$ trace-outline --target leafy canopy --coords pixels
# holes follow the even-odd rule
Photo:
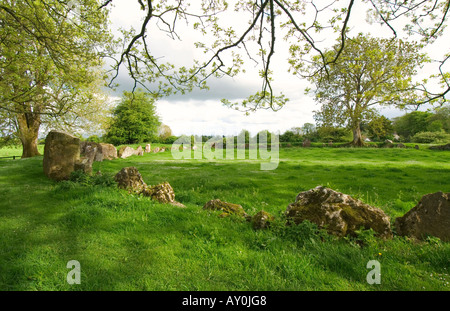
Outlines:
[[[107,133],[106,140],[116,145],[125,144],[130,144],[146,142],[150,142],[156,140],[158,136],[158,130],[161,123],[156,113],[155,100],[153,96],[140,90],[133,92],[124,92],[121,101],[114,110],[112,121]]]
[[[376,111],[375,105],[393,105],[402,108],[409,103],[413,103],[417,100],[418,96],[414,89],[412,78],[418,69],[427,59],[425,55],[420,53],[420,45],[395,39],[383,39],[371,37],[367,35],[360,34],[356,37],[347,39],[346,45],[337,61],[330,66],[327,72],[318,65],[316,57],[307,69],[308,73],[313,71],[317,73],[308,77],[309,81],[315,86],[312,91],[316,101],[322,104],[321,110],[316,112],[318,124],[330,126],[347,124],[352,129],[365,120],[371,120]],[[339,44],[325,52],[325,57],[333,60],[338,52]]]

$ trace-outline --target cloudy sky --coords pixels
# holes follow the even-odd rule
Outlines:
[[[276,47],[274,63],[274,85],[277,93],[282,92],[291,100],[282,109],[276,112],[269,110],[260,110],[247,116],[243,113],[224,106],[219,99],[226,98],[233,101],[245,98],[260,89],[261,82],[255,74],[254,63],[250,60],[245,60],[246,73],[234,78],[227,78],[209,81],[210,90],[197,90],[185,95],[176,95],[157,101],[157,111],[163,123],[170,126],[174,135],[189,134],[207,135],[211,134],[224,135],[236,135],[243,129],[249,130],[253,134],[264,129],[281,133],[293,127],[298,127],[308,122],[314,124],[313,111],[319,109],[311,96],[304,94],[304,90],[308,86],[307,82],[287,72],[288,68],[287,59],[288,46],[282,41],[280,36],[277,41],[281,44]],[[149,32],[149,36],[153,53],[173,62],[188,62],[194,58],[201,56],[193,46],[193,42],[198,40],[193,32],[180,30],[183,36],[181,41],[171,39],[154,26]],[[140,11],[137,1],[123,0],[115,0],[111,13],[111,21],[113,30],[133,26],[138,30],[144,13]],[[392,35],[388,28],[375,25],[368,25],[365,21],[365,8],[357,5],[354,9],[349,24],[352,35],[361,32],[369,32],[373,35],[386,37]],[[123,67],[117,80],[120,85],[117,92],[111,92],[111,97],[117,98],[123,90],[132,90],[132,84]],[[398,116],[405,113],[393,108],[384,108],[380,112],[390,118]],[[243,22],[236,13],[226,17],[234,25]],[[323,38],[323,45],[333,44],[334,40]],[[184,24],[179,23],[179,30]]]

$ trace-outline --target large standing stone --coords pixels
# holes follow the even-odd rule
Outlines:
[[[85,147],[84,154],[75,164],[75,170],[81,170],[85,173],[87,174],[91,174],[92,172],[92,165],[94,161],[98,161],[96,159],[98,152],[99,145],[98,145],[94,143],[86,146]],[[80,144],[80,148],[81,150],[81,146]]]
[[[64,180],[69,178],[71,173],[75,170],[75,164],[80,160],[80,139],[67,133],[53,130],[47,135],[45,143],[43,165],[44,174],[50,178],[56,180]]]
[[[118,187],[124,189],[128,190],[135,193],[141,193],[147,186],[143,179],[141,174],[139,172],[136,167],[125,167],[115,175],[114,179],[118,183]]]
[[[409,211],[403,216],[396,219],[395,226],[398,235],[411,237],[417,239],[423,239],[429,236],[439,237],[443,241],[450,242],[450,193],[437,192],[430,194],[424,195],[416,206]]]
[[[354,235],[356,231],[362,227],[366,229],[373,229],[379,237],[386,238],[392,237],[389,218],[382,210],[368,205],[347,195],[322,186],[312,189],[298,194],[295,202],[287,206],[286,215],[291,223],[299,224],[305,220],[308,220],[316,224],[320,227],[326,228],[329,233],[339,236]]]

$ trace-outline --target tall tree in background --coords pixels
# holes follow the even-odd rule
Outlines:
[[[155,98],[149,94],[144,92],[140,89],[135,92],[124,92],[121,101],[114,110],[110,126],[106,135],[106,140],[116,145],[125,144],[130,144],[154,141],[158,136],[158,129],[161,123],[156,113]]]
[[[171,128],[167,125],[165,124],[161,124],[158,129],[158,133],[159,137],[162,141],[164,141],[170,137],[172,136],[172,132]]]
[[[322,105],[320,111],[316,111],[315,117],[320,126],[346,125],[353,133],[353,140],[351,144],[355,146],[360,146],[364,144],[361,133],[361,122],[372,119],[376,112],[376,106],[392,105],[403,107],[409,103],[415,103],[418,97],[414,89],[415,85],[412,82],[412,77],[426,60],[425,54],[419,54],[419,45],[393,39],[379,39],[361,34],[356,37],[347,39],[346,47],[342,51],[338,60],[329,67],[328,72],[322,71],[313,76],[309,76],[309,81],[313,83],[315,100]],[[329,59],[335,59],[338,52],[339,44],[333,49],[325,52],[325,57]],[[314,59],[308,71],[320,69],[316,59]]]
[[[83,118],[88,119],[101,113],[105,97],[101,96],[100,88],[103,78],[100,72],[102,51],[110,39],[107,27],[107,10],[97,10],[101,3],[95,0],[63,1],[54,0],[44,1],[37,1],[0,0],[0,110],[3,119],[1,123],[10,125],[5,131],[14,132],[20,138],[23,148],[22,157],[31,157],[39,154],[37,147],[37,140],[41,123],[53,124],[49,127],[80,126]]]

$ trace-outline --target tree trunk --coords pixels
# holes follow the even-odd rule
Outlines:
[[[23,151],[22,158],[27,158],[36,156],[41,155],[39,152],[37,147],[38,143],[38,136],[40,124],[40,115],[30,112],[25,113],[21,113],[17,115],[18,127],[18,135],[22,143]]]
[[[364,146],[364,140],[363,142],[360,126],[360,122],[356,122],[353,128],[353,140],[351,144],[351,145],[361,147],[359,146]]]

